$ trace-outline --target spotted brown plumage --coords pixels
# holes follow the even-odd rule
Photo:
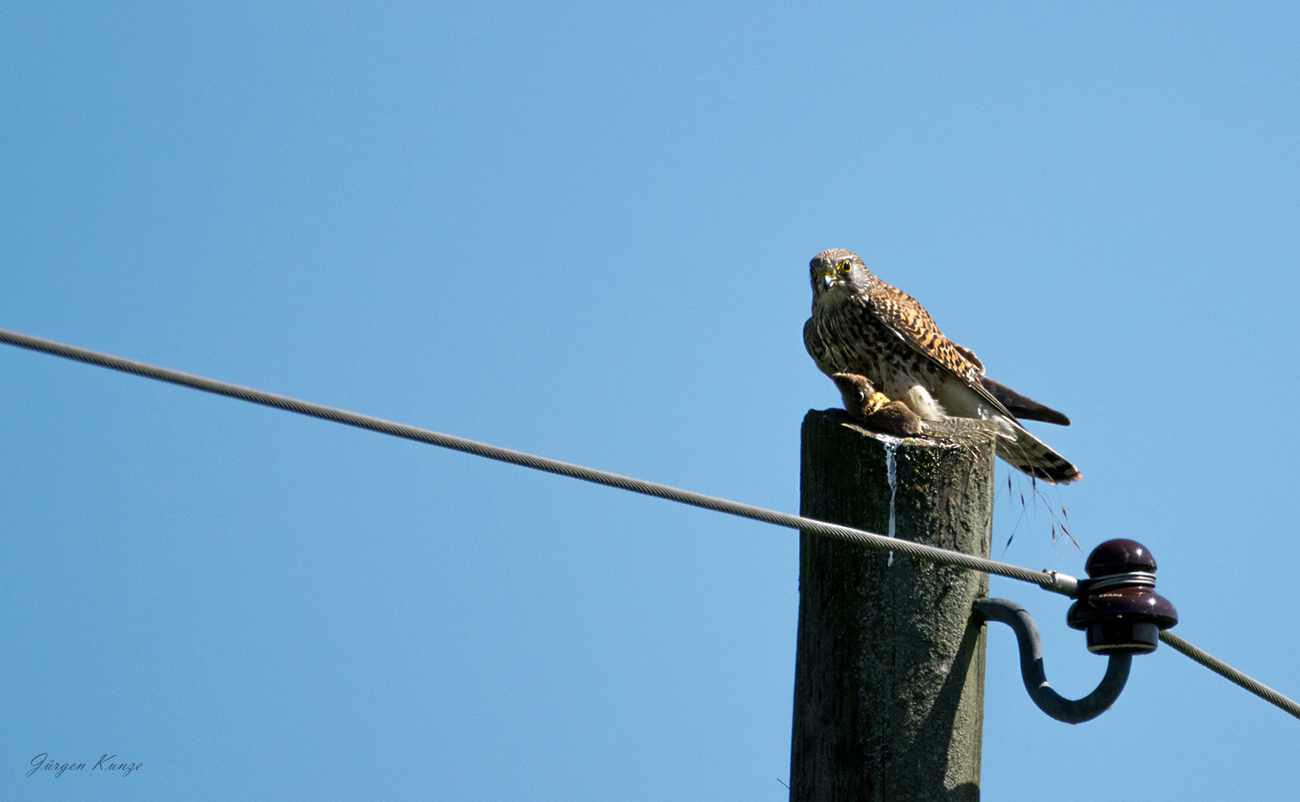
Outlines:
[[[813,292],[812,315],[803,328],[806,348],[820,369],[829,376],[841,373],[862,375],[887,397],[901,401],[925,421],[950,417],[975,418],[994,422],[999,432],[997,454],[1024,473],[1057,484],[1082,479],[1078,469],[1023,428],[1017,418],[1037,420],[1069,425],[1069,418],[984,376],[984,366],[973,352],[946,339],[926,310],[914,298],[874,276],[855,253],[836,248],[818,254],[810,263]]]

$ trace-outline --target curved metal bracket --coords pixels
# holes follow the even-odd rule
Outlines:
[[[975,610],[986,619],[1007,624],[1015,631],[1019,647],[1023,680],[1030,697],[1041,710],[1054,719],[1068,723],[1079,723],[1093,719],[1109,709],[1123,690],[1129,674],[1132,657],[1131,653],[1111,653],[1106,673],[1098,687],[1086,697],[1076,701],[1066,699],[1053,690],[1045,677],[1040,636],[1034,620],[1024,608],[1013,602],[1004,599],[986,598],[974,602]]]

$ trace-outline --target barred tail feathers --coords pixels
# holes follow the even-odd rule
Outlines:
[[[997,437],[996,454],[1013,467],[1030,476],[1055,484],[1064,484],[1082,479],[1082,474],[1077,468],[1017,423],[1009,421],[1011,432]]]

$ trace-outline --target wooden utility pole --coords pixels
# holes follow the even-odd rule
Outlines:
[[[987,594],[987,576],[803,533],[801,537],[800,592],[791,775],[791,802],[979,800],[985,642],[982,624],[972,617],[972,602]],[[855,425],[841,410],[810,411],[803,422],[801,515],[985,557],[989,555],[994,471],[993,436],[976,425],[946,437],[900,439],[874,434]]]

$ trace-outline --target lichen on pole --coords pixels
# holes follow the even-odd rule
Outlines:
[[[797,802],[841,800],[978,800],[979,788],[985,643],[981,623],[972,613],[972,602],[988,593],[985,575],[804,533],[801,537],[800,590],[790,797]],[[840,410],[810,411],[803,422],[801,515],[985,557],[989,554],[994,475],[994,436],[977,422],[953,422],[941,434],[901,439],[866,431]]]

